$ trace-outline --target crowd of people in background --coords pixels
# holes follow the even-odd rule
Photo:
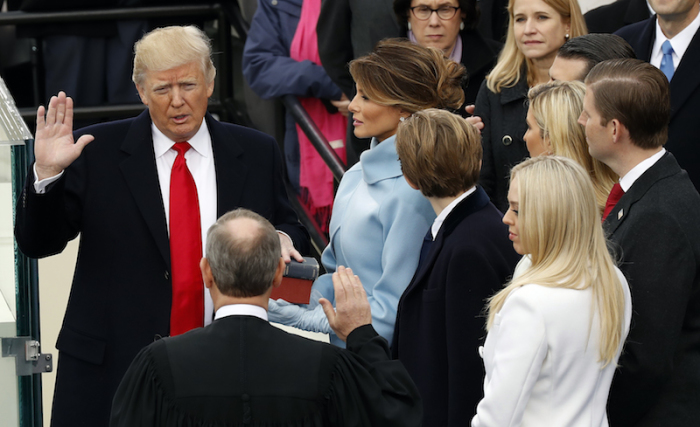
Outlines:
[[[338,185],[290,113],[285,117],[283,154],[272,137],[256,130],[218,121],[206,111],[216,77],[210,39],[195,25],[173,25],[146,32],[144,22],[121,23],[98,34],[104,43],[89,43],[93,33],[51,36],[46,42],[47,87],[57,94],[37,110],[35,160],[17,204],[15,235],[20,250],[32,258],[60,253],[68,241],[80,235],[80,252],[58,347],[60,352],[51,426],[394,426],[695,426],[700,416],[700,152],[694,141],[700,136],[700,1],[620,0],[583,14],[577,0],[259,0],[243,52],[242,72],[251,89],[264,99],[296,95],[348,169]],[[107,80],[116,82],[125,60],[110,50],[134,43],[133,94],[148,108],[136,118],[79,128],[73,124],[73,86],[52,80],[89,68],[87,60],[106,66]],[[308,305],[270,299],[288,264],[310,253],[309,236],[288,200],[286,180],[330,239],[320,259],[324,271],[313,284]],[[271,322],[329,335],[330,344],[310,341],[269,326]],[[74,61],[60,52],[81,51]]]

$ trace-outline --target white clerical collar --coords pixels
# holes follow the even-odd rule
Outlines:
[[[476,191],[476,185],[458,197],[447,206],[442,211],[435,219],[431,229],[433,239],[434,241],[444,221],[454,208],[463,200],[470,195]]]
[[[619,182],[621,187],[623,191],[627,192],[629,189],[639,177],[656,163],[666,152],[665,148],[662,147],[661,150],[638,164],[628,172],[625,176],[620,178]]]
[[[257,317],[263,320],[268,321],[268,316],[267,312],[263,307],[255,305],[247,304],[234,304],[223,306],[217,310],[215,316],[215,320],[217,320],[224,317],[238,315],[238,316],[242,315],[251,316]]]
[[[203,157],[211,157],[213,154],[211,146],[211,137],[208,130],[206,119],[203,119],[200,127],[196,134],[191,139],[187,141],[193,149]],[[166,136],[152,123],[151,129],[154,148],[155,157],[158,158],[172,148],[175,143],[181,141],[173,141]]]

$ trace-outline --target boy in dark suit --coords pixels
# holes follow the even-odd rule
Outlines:
[[[680,168],[674,156],[662,147],[666,142],[670,107],[668,81],[661,71],[648,63],[634,59],[603,61],[592,69],[586,79],[587,90],[579,123],[584,125],[591,155],[606,164],[622,178],[611,190],[603,226],[621,259],[620,267],[627,278],[631,289],[633,306],[632,325],[624,351],[619,360],[620,368],[613,380],[608,402],[610,426],[695,426],[700,418],[700,406],[696,403],[700,392],[700,224],[700,198],[685,171]]]
[[[430,109],[415,113],[398,126],[396,145],[405,179],[428,199],[438,215],[426,238],[417,271],[400,299],[392,347],[393,356],[403,362],[419,389],[424,402],[423,426],[459,426],[476,412],[476,406],[483,396],[484,371],[478,348],[483,342],[485,321],[481,315],[487,298],[497,292],[512,274],[519,257],[508,238],[507,227],[501,222],[502,214],[490,201],[483,189],[476,186],[481,164],[482,150],[479,132],[459,116],[442,110]]]

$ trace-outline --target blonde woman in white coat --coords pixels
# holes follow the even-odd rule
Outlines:
[[[607,249],[593,187],[589,174],[573,160],[557,156],[543,156],[527,160],[513,168],[508,196],[509,208],[502,221],[509,226],[509,236],[517,253],[530,255],[531,264],[489,301],[488,333],[483,350],[485,369],[484,396],[471,423],[472,427],[493,426],[584,426],[588,427],[607,426],[606,403],[612,378],[630,325],[631,303],[629,288],[624,277],[614,264]]]

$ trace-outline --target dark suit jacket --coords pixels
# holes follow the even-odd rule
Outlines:
[[[18,202],[15,234],[20,248],[28,256],[38,258],[61,252],[68,241],[80,233],[80,248],[67,309],[57,344],[60,354],[53,410],[53,426],[107,426],[112,396],[123,374],[138,351],[158,337],[169,335],[171,291],[169,243],[163,204],[156,170],[149,112],[147,110],[136,118],[83,128],[74,135],[90,133],[96,138],[46,194],[38,195],[33,190],[33,171]],[[238,207],[246,207],[266,217],[279,229],[288,233],[302,253],[308,249],[308,237],[288,202],[281,175],[281,160],[275,141],[268,136],[250,129],[218,122],[207,114],[206,120],[211,135],[217,182],[217,211],[219,215]]]
[[[686,170],[696,189],[700,189],[700,119],[700,71],[700,30],[694,36],[679,64],[670,83],[671,116],[669,125],[668,140],[665,148],[673,153],[681,167]],[[649,61],[655,37],[655,16],[643,21],[623,28],[616,33],[630,43],[639,59]]]
[[[631,329],[619,363],[621,367],[613,379],[608,405],[610,426],[697,426],[700,418],[700,264],[700,197],[685,172],[681,170],[672,154],[666,153],[660,160],[643,174],[620,200],[604,222],[604,228],[622,258],[621,269],[627,278],[631,289],[633,314]]]
[[[485,335],[485,319],[482,315],[487,299],[499,290],[512,274],[519,257],[509,240],[507,228],[501,221],[502,215],[489,200],[485,192],[479,186],[475,193],[466,198],[450,212],[437,235],[426,258],[400,299],[392,347],[393,357],[402,361],[416,383],[424,402],[424,426],[461,426],[476,413],[476,406],[483,396],[484,368],[478,349]]]
[[[135,358],[115,396],[111,421],[111,427],[177,427],[192,426],[205,427],[242,425],[319,427],[324,426],[419,426],[421,417],[420,397],[408,374],[399,361],[390,361],[387,342],[369,325],[355,329],[348,337],[348,350],[289,334],[256,317],[235,315],[222,318],[210,325],[176,337],[159,340],[146,348]]]
[[[623,27],[649,18],[651,14],[648,6],[646,0],[617,0],[612,3],[596,8],[587,12],[584,16],[589,33],[613,33]]]
[[[462,53],[461,62],[464,66],[467,72],[467,78],[466,82],[463,86],[465,97],[464,105],[469,105],[474,104],[481,85],[487,75],[495,65],[499,54],[502,48],[502,43],[483,37],[476,29],[471,31],[466,31],[459,33],[462,40]]]

